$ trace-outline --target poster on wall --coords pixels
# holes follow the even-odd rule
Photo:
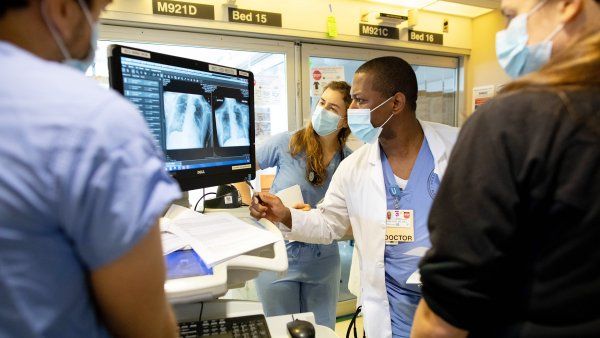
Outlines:
[[[343,66],[331,66],[329,67],[312,67],[310,71],[311,77],[310,79],[311,83],[311,97],[320,97],[323,92],[323,88],[331,81],[345,81],[344,68]]]
[[[272,130],[273,114],[281,110],[282,105],[286,103],[282,102],[283,99],[282,90],[277,77],[272,75],[257,74],[255,77],[255,81],[256,81],[254,94],[255,110],[255,134],[257,142],[267,138],[272,134]]]
[[[481,106],[491,99],[495,94],[495,86],[493,85],[489,85],[487,86],[474,87],[473,90],[473,111],[477,110],[477,108]]]

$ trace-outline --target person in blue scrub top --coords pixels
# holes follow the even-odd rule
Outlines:
[[[346,119],[346,113],[351,101],[350,94],[350,86],[346,82],[334,81],[327,85],[312,115],[311,121],[305,128],[293,133],[287,132],[274,136],[256,150],[257,165],[261,168],[277,167],[277,172],[271,189],[271,193],[299,184],[305,204],[315,207],[325,194],[333,174],[342,160],[350,154],[350,150],[345,146],[346,140],[350,133]],[[340,260],[337,242],[326,244],[310,244],[299,241],[287,241],[287,249],[289,269],[286,276],[282,277],[272,272],[262,272],[257,279],[257,291],[266,315],[271,316],[307,312],[313,312],[317,323],[331,328],[335,327],[337,300],[341,275]]]
[[[409,337],[414,313],[421,297],[420,287],[407,281],[417,270],[420,257],[430,245],[427,224],[429,211],[446,167],[449,156],[457,135],[457,128],[418,120],[415,115],[418,91],[416,75],[408,62],[396,57],[381,57],[369,61],[359,67],[355,74],[352,89],[352,103],[348,112],[348,124],[353,133],[367,144],[356,151],[341,163],[334,175],[323,200],[316,209],[305,211],[286,208],[276,196],[260,192],[261,203],[254,197],[250,210],[252,216],[282,223],[291,229],[290,235],[304,242],[329,243],[343,237],[351,226],[360,260],[362,293],[361,300],[366,336],[373,338]]]
[[[116,93],[105,89],[82,73],[94,58],[99,16],[110,0],[12,0],[0,2],[0,185],[0,337],[177,337],[177,325],[164,291],[165,271],[157,219],[172,200],[180,196],[179,188],[164,169],[163,154],[156,147],[144,120],[135,107]]]

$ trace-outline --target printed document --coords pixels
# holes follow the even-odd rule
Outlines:
[[[177,215],[166,223],[165,231],[174,235],[180,239],[192,248],[202,259],[210,267],[255,249],[274,243],[280,239],[276,234],[245,222],[227,213],[220,213],[200,214],[192,211],[188,213],[183,210],[169,210],[166,215]],[[167,244],[171,247],[175,247],[175,240],[167,237]],[[163,238],[163,245],[167,246]],[[183,207],[173,206],[177,209]]]

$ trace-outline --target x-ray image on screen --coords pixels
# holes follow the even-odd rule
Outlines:
[[[211,106],[207,101],[204,96],[185,93],[171,92],[164,92],[164,104],[166,135],[166,150],[182,149],[205,148],[212,147],[213,143],[212,138],[212,115]]]
[[[249,107],[247,101],[238,100],[228,97],[215,99],[216,107],[215,113],[217,138],[220,147],[227,147],[248,146],[250,143],[250,124]]]

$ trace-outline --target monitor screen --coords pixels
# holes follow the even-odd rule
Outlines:
[[[143,115],[157,143],[166,155],[166,169],[179,183],[183,191],[252,179],[255,174],[254,153],[254,97],[253,93],[254,79],[251,72],[163,54],[111,44],[108,51],[110,85],[137,106]]]

